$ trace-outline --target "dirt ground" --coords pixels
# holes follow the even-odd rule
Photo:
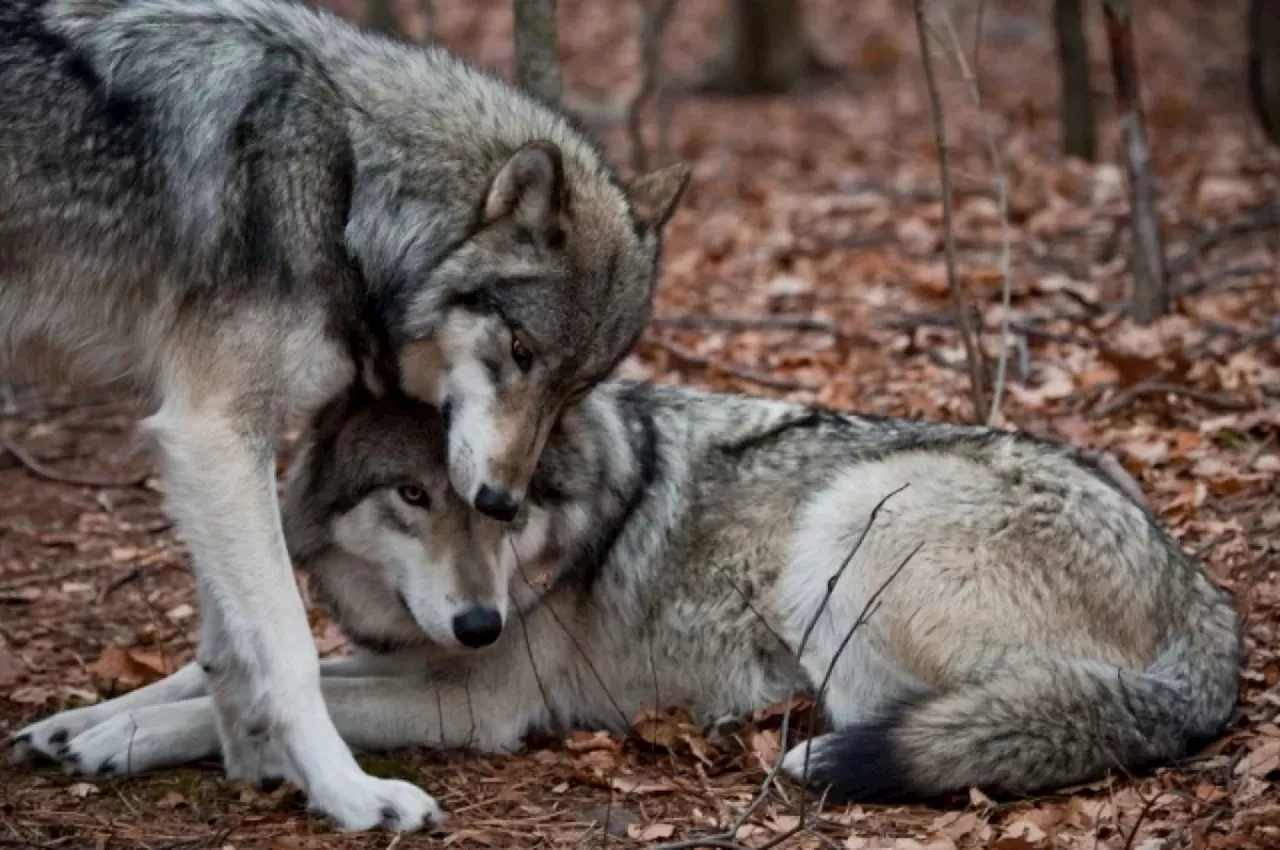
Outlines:
[[[1163,227],[1177,298],[1175,315],[1139,329],[1111,309],[1125,298],[1129,234],[1104,41],[1099,20],[1091,20],[1102,143],[1101,165],[1064,161],[1057,152],[1056,82],[1049,3],[987,2],[979,70],[986,117],[1008,178],[1012,320],[1001,424],[1109,451],[1139,481],[1158,516],[1237,598],[1245,617],[1249,660],[1239,717],[1227,736],[1186,763],[1029,800],[993,801],[976,792],[943,806],[805,807],[796,787],[781,781],[734,839],[742,846],[877,848],[1280,848],[1280,272],[1275,210],[1280,163],[1247,111],[1243,2],[1139,4],[1138,35]],[[839,74],[792,98],[720,100],[673,92],[668,107],[673,154],[694,164],[694,184],[671,227],[655,320],[624,374],[804,400],[872,413],[964,420],[971,416],[967,379],[943,273],[937,163],[909,6],[885,0],[807,2],[815,49]],[[64,848],[635,847],[711,834],[735,822],[756,793],[779,748],[777,708],[748,719],[730,739],[712,745],[668,715],[654,732],[622,738],[589,732],[534,742],[518,757],[412,753],[364,759],[370,770],[420,782],[453,813],[448,826],[432,835],[341,835],[308,815],[296,790],[261,793],[223,780],[214,765],[130,780],[86,781],[43,767],[0,765],[0,847]],[[184,552],[164,514],[151,460],[135,449],[133,404],[108,394],[17,388],[0,424],[0,737],[38,717],[144,683],[191,657],[198,620]],[[980,312],[990,365],[999,354],[1002,220],[980,121],[940,24],[939,67],[953,145],[959,262],[968,295]],[[561,0],[568,97],[622,165],[632,154],[618,107],[637,83],[635,10],[610,0]],[[437,0],[443,43],[504,72],[511,57],[509,2]],[[681,0],[668,33],[666,66],[677,82],[692,78],[713,50],[719,0]],[[972,60],[974,2],[955,4],[960,39]],[[314,630],[323,653],[343,652],[342,639],[317,611]]]

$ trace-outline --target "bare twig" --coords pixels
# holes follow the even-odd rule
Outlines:
[[[1219,227],[1204,231],[1192,239],[1184,251],[1169,261],[1167,267],[1168,275],[1173,276],[1189,270],[1197,258],[1206,251],[1229,239],[1275,228],[1280,226],[1280,205],[1270,204],[1248,212],[1240,218],[1226,223]]]
[[[438,36],[436,9],[434,0],[420,0],[421,8],[425,21],[425,41],[435,41]]]
[[[1251,410],[1256,406],[1247,401],[1223,394],[1198,389],[1164,381],[1162,373],[1154,377],[1140,382],[1119,392],[1107,402],[1094,410],[1092,414],[1095,418],[1101,418],[1115,413],[1142,397],[1167,394],[1183,396],[1198,402],[1212,409],[1224,411],[1234,411]]]
[[[559,52],[556,0],[514,0],[515,34],[515,49],[518,81],[520,85],[548,104],[559,106],[562,88]]]
[[[711,329],[733,331],[748,331],[752,330],[808,332],[841,335],[839,330],[834,323],[818,319],[803,317],[773,316],[736,316],[732,317],[683,314],[652,318],[650,324],[657,327],[680,329]]]
[[[993,396],[986,420],[988,426],[994,425],[1001,406],[1008,361],[1011,302],[1011,245],[1007,185],[1002,159],[993,134],[985,118],[978,78],[977,57],[980,44],[980,28],[975,47],[975,65],[972,71],[966,61],[959,37],[949,12],[944,10],[943,20],[954,47],[954,53],[962,75],[969,86],[993,168],[999,209],[1001,240],[999,265],[1002,279],[1002,312],[998,360],[993,386]],[[981,24],[981,4],[979,10],[979,28]]]
[[[988,419],[988,409],[984,385],[985,370],[979,345],[969,321],[969,317],[956,266],[956,250],[953,214],[953,195],[949,165],[945,124],[929,42],[923,4],[925,0],[913,0],[917,32],[935,132],[935,143],[938,153],[942,193],[945,263],[949,287],[966,355],[973,399],[975,420],[980,423]]]
[[[1064,154],[1090,161],[1094,160],[1096,151],[1094,115],[1089,75],[1089,46],[1084,24],[1084,0],[1056,0],[1053,4],[1054,29],[1056,34],[1058,61],[1061,81],[1060,116]]]
[[[1132,258],[1133,291],[1131,301],[1131,315],[1139,324],[1148,324],[1168,312],[1170,301],[1165,270],[1165,261],[1155,201],[1155,187],[1152,173],[1150,148],[1146,137],[1133,32],[1131,0],[1103,0],[1111,56],[1116,98],[1127,161],[1131,200]]]
[[[1141,826],[1161,796],[1160,792],[1158,791],[1149,799],[1139,793],[1140,798],[1142,798],[1144,803],[1132,828],[1129,832],[1123,846],[1123,850],[1130,850],[1133,846],[1139,830]]]
[[[769,769],[759,791],[748,806],[728,829],[711,835],[656,846],[653,850],[686,850],[699,847],[723,847],[742,850],[742,846],[736,839],[737,834],[767,799],[782,765],[781,753],[787,749],[791,718],[798,688],[793,687],[782,720],[779,736],[779,757]],[[886,503],[909,487],[907,482],[881,498],[869,514],[866,526],[861,531],[848,554],[828,579],[825,593],[816,610],[808,622],[794,653],[798,663],[802,659],[810,638],[820,619],[825,612],[837,585],[870,532]],[[771,840],[758,849],[773,847],[798,833],[803,827],[803,819],[796,827]],[[884,588],[901,571],[900,567],[870,599],[869,604],[877,601]]]
[[[861,611],[837,648],[828,664],[814,700],[816,706],[827,691],[837,663],[856,633],[879,607],[881,596],[924,545],[923,540],[913,548],[896,568],[868,598]],[[805,797],[808,788],[811,748],[806,746],[801,779],[801,795],[799,807],[799,817],[802,825],[806,814]],[[807,740],[813,740],[817,714],[816,710],[811,716]]]
[[[366,0],[364,11],[364,25],[367,29],[381,33],[397,39],[403,39],[404,35],[397,15],[390,0]]]
[[[798,391],[817,392],[820,388],[814,384],[781,378],[728,363],[715,362],[674,343],[655,337],[649,337],[645,341],[666,352],[680,363],[705,369],[714,369],[735,378],[769,388],[789,392]]]
[[[555,714],[554,710],[537,665],[528,631],[525,612],[519,605],[515,605],[517,615],[519,619],[523,636],[532,673],[550,720],[554,722]],[[523,578],[524,572],[514,541],[508,535],[507,540]],[[536,594],[536,589],[525,578],[526,583]]]
[[[613,708],[617,713],[620,719],[622,730],[628,729],[631,724],[628,716],[614,697],[601,674],[597,670],[589,655],[575,636],[573,630],[566,625],[549,601],[544,600],[546,604],[543,606],[580,655]],[[529,578],[525,571],[522,563],[517,555],[516,560],[517,567],[522,579],[531,592],[538,594],[538,588]],[[515,555],[514,544],[511,549]]]
[[[642,70],[641,83],[627,109],[629,131],[632,149],[632,165],[635,173],[642,173],[648,169],[648,159],[642,134],[642,113],[644,108],[661,87],[661,59],[662,37],[668,20],[675,6],[675,0],[638,0],[642,19],[640,42]],[[660,139],[659,156],[665,155],[665,145]],[[664,120],[660,114],[660,121]]]
[[[99,595],[97,600],[97,604],[101,605],[116,591],[126,585],[139,579],[141,575],[141,568],[132,568],[120,576],[117,577],[107,584]]]
[[[46,465],[14,440],[7,436],[0,435],[0,446],[10,454],[33,475],[49,481],[76,486],[103,488],[129,488],[142,485],[150,477],[150,473],[145,473],[126,478],[120,478],[80,473],[63,472]]]

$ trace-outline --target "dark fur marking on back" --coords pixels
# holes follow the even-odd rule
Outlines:
[[[779,423],[763,431],[730,443],[721,444],[716,447],[723,453],[731,456],[738,455],[763,446],[792,431],[816,428],[831,421],[837,414],[816,408],[797,418]]]
[[[631,440],[631,448],[639,467],[638,472],[629,483],[629,490],[623,509],[607,523],[598,535],[575,553],[571,568],[563,574],[573,577],[578,584],[583,596],[589,595],[609,562],[619,539],[629,526],[635,513],[658,478],[661,464],[659,456],[659,434],[648,403],[647,386],[633,385],[620,392],[618,398],[620,405],[632,406],[631,414],[623,416],[623,421],[640,423],[639,441]]]

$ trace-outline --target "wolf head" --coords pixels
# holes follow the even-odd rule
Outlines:
[[[431,238],[445,247],[437,256],[430,247],[396,252],[396,274],[409,277],[394,334],[400,390],[435,406],[444,413],[449,477],[456,492],[470,505],[491,517],[506,521],[516,516],[549,432],[565,405],[602,381],[633,346],[650,315],[662,230],[687,182],[688,168],[675,165],[619,186],[600,165],[569,157],[550,140],[524,143],[499,162],[467,215],[466,230],[452,239]]]
[[[317,417],[312,437],[293,466],[284,505],[284,526],[292,558],[309,568],[320,591],[349,635],[357,642],[384,649],[424,645],[455,651],[469,651],[490,645],[500,638],[512,604],[511,588],[522,553],[540,545],[532,507],[526,506],[514,523],[503,523],[471,509],[451,488],[446,458],[442,415],[433,407],[408,400],[370,397],[355,390],[350,396],[335,401]]]
[[[675,165],[621,185],[592,145],[560,113],[438,48],[422,48],[375,37],[301,4],[242,0],[53,0],[44,7],[50,29],[67,38],[112,93],[145,102],[149,137],[165,140],[155,153],[184,253],[205,263],[224,262],[228,240],[239,240],[245,266],[269,281],[282,278],[275,266],[287,266],[289,285],[344,313],[333,320],[366,359],[360,372],[370,384],[398,381],[398,389],[447,413],[448,465],[453,486],[464,501],[495,518],[510,519],[519,508],[549,429],[566,402],[606,376],[633,344],[649,316],[661,233],[687,181],[687,168]]]

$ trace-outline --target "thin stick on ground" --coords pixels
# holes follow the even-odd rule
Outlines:
[[[778,377],[729,363],[715,362],[674,343],[655,337],[648,337],[645,341],[666,352],[679,363],[705,369],[714,369],[734,378],[769,388],[789,392],[801,391],[816,392],[820,389],[817,385]]]
[[[642,173],[648,169],[649,162],[643,137],[642,114],[645,107],[661,89],[661,69],[662,37],[668,20],[675,6],[675,0],[638,0],[641,17],[640,49],[641,53],[642,76],[640,85],[627,108],[628,126],[632,150],[632,167],[637,174]],[[663,157],[665,145],[660,142],[658,154]]]
[[[868,599],[859,615],[842,640],[827,667],[814,699],[816,704],[822,699],[828,688],[837,663],[859,629],[866,624],[878,608],[883,594],[924,545],[924,541],[920,541],[906,556],[893,571]],[[810,765],[810,748],[806,747],[801,781],[800,818],[803,824],[806,812],[805,795],[808,785]],[[807,739],[812,740],[815,730],[816,712],[811,716]]]
[[[945,265],[950,293],[966,355],[974,407],[974,420],[980,424],[988,420],[988,407],[984,384],[985,368],[979,344],[971,324],[957,269],[953,211],[953,195],[949,165],[945,122],[929,42],[923,4],[924,0],[913,0],[914,13],[922,63],[928,92],[939,162],[943,212]]]
[[[124,478],[60,471],[46,465],[9,436],[0,436],[0,448],[12,455],[24,468],[37,477],[53,482],[77,486],[100,488],[128,488],[140,486],[150,477],[150,473],[146,473]]]
[[[737,834],[768,798],[782,765],[782,753],[787,750],[791,718],[801,683],[797,681],[791,690],[779,733],[779,756],[768,771],[759,791],[748,806],[728,829],[711,835],[658,845],[652,850],[686,850],[699,847],[726,847],[740,850],[744,846],[736,841]],[[848,554],[828,579],[824,595],[802,634],[794,655],[798,663],[802,659],[812,634],[829,603],[841,578],[852,562],[888,501],[909,487],[908,482],[881,498],[869,514],[867,523],[858,536]],[[798,833],[803,827],[803,818],[796,827],[762,845],[758,850],[775,846]],[[868,605],[874,604],[900,571],[900,566],[868,600]],[[852,637],[852,632],[836,655],[836,659]],[[867,611],[865,607],[858,619],[862,621]]]
[[[1002,310],[999,351],[991,404],[985,421],[988,426],[994,425],[1001,406],[1008,362],[1011,303],[1011,244],[1007,186],[1003,162],[993,134],[985,118],[978,76],[977,57],[981,41],[979,32],[975,46],[975,63],[972,70],[966,60],[960,39],[949,11],[944,8],[943,19],[954,50],[954,54],[963,78],[968,84],[975,106],[993,170],[997,194],[1001,232],[1001,241],[999,266],[1002,280],[1001,293]],[[980,26],[982,7],[980,3],[978,12]]]
[[[686,314],[651,318],[650,324],[656,327],[679,329],[711,329],[733,331],[746,331],[750,330],[807,332],[840,335],[839,330],[834,323],[818,319],[803,317],[773,316],[717,316]]]

